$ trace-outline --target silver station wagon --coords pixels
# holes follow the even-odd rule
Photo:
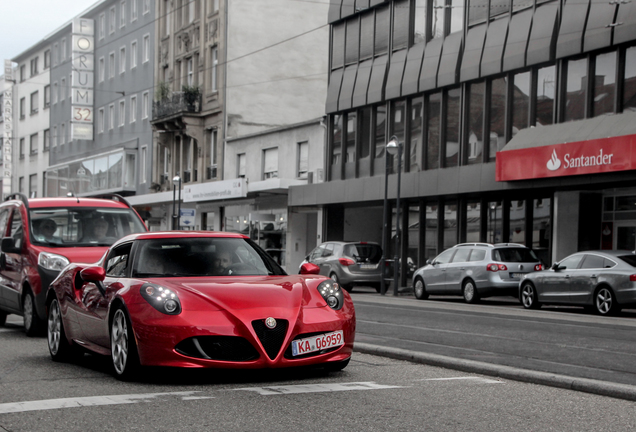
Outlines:
[[[415,272],[413,278],[414,293],[417,299],[427,299],[429,295],[435,294],[444,295],[462,295],[467,303],[477,302],[480,298],[497,295],[511,295],[516,297],[518,293],[519,282],[525,274],[543,269],[541,262],[532,250],[521,244],[507,243],[498,244],[478,243],[463,243],[446,250],[433,259],[429,259],[426,265]]]

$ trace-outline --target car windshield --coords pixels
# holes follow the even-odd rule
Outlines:
[[[358,263],[371,263],[375,264],[379,262],[381,258],[382,254],[382,249],[378,245],[372,244],[349,244],[344,246],[343,255],[354,258]]]
[[[79,247],[110,246],[117,240],[125,235],[147,231],[143,223],[134,211],[128,208],[83,208],[79,207],[65,208],[33,208],[29,209],[31,226],[30,228],[31,242],[36,245],[55,247]]]
[[[172,238],[143,240],[139,241],[133,272],[133,277],[168,277],[191,276],[234,276],[257,275],[286,275],[285,271],[264,251],[257,245],[249,239],[237,238],[208,238]]]
[[[636,267],[636,255],[624,255],[617,257],[621,260],[625,262],[633,267]]]
[[[493,250],[493,258],[495,261],[506,262],[520,263],[529,262],[538,262],[539,260],[532,250],[527,248],[502,248]]]

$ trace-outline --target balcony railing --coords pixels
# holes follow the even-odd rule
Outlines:
[[[201,111],[202,99],[202,95],[182,92],[172,92],[170,96],[160,101],[153,101],[153,120],[159,119],[176,115],[182,113],[197,113]]]

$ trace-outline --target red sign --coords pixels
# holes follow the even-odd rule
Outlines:
[[[507,181],[601,173],[636,169],[636,135],[626,135],[622,136],[585,141],[512,150],[498,152],[496,156],[496,181]]]

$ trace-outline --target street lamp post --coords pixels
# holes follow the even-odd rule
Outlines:
[[[181,229],[178,225],[178,221],[180,217],[181,199],[181,179],[178,175],[173,178],[173,196],[172,219],[172,229],[175,230]],[[178,197],[178,214],[175,210],[176,205],[177,201],[176,194],[177,182],[178,184],[178,188],[179,192]]]
[[[397,188],[396,211],[396,232],[395,243],[394,266],[394,290],[393,295],[398,296],[399,277],[400,269],[400,195],[401,177],[403,144],[399,142],[399,140],[395,134],[387,144],[386,149],[387,153],[393,156],[397,154],[398,159],[397,176]]]
[[[382,236],[382,255],[380,260],[381,276],[381,295],[385,295],[387,287],[386,286],[385,276],[386,264],[386,250],[387,246],[386,237],[386,233],[388,217],[388,199],[387,195],[388,187],[389,163],[388,153],[385,150],[385,179],[384,196],[383,213]]]

